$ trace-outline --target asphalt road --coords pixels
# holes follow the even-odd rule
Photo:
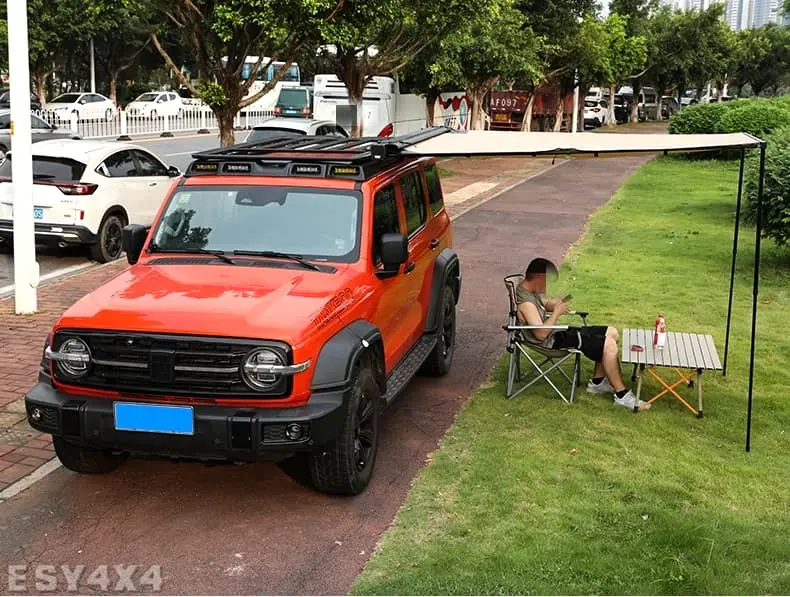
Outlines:
[[[155,138],[142,141],[132,140],[156,154],[168,165],[173,165],[183,170],[187,167],[191,160],[191,153],[220,146],[218,134],[213,132],[205,135],[181,135],[170,138]],[[70,272],[81,267],[88,267],[92,265],[87,249],[81,248],[58,249],[39,246],[36,251],[42,278]],[[0,244],[0,297],[12,292],[14,273],[12,246]],[[244,139],[245,131],[237,131],[237,142]]]
[[[0,505],[0,562],[16,568],[15,584],[38,594],[53,587],[36,589],[36,565],[49,566],[61,594],[67,591],[66,565],[74,577],[82,572],[77,588],[80,593],[113,593],[119,585],[118,564],[131,575],[127,586],[150,595],[151,588],[140,581],[145,571],[161,572],[161,594],[345,594],[408,494],[412,481],[451,424],[462,403],[487,376],[505,346],[501,328],[507,304],[502,276],[522,269],[525,261],[537,254],[558,262],[583,230],[588,215],[603,204],[644,158],[570,160],[459,217],[454,223],[454,243],[460,257],[464,280],[458,315],[458,346],[451,374],[441,379],[418,378],[385,416],[374,478],[366,493],[352,498],[332,498],[301,486],[299,472],[265,464],[209,468],[202,465],[131,461],[110,475],[77,475],[61,467],[22,493]],[[109,582],[101,589],[101,566],[105,566]]]

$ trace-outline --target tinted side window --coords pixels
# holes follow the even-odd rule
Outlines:
[[[139,165],[138,176],[167,176],[167,170],[164,166],[151,156],[139,150],[135,150],[134,153]]]
[[[130,151],[126,150],[115,153],[104,160],[104,163],[111,177],[124,177],[137,176],[136,165]]]
[[[380,259],[380,243],[382,235],[386,233],[400,233],[401,231],[395,190],[393,185],[388,185],[377,192],[374,198],[373,247],[373,262],[378,263]]]
[[[425,168],[425,176],[428,189],[429,198],[432,214],[434,215],[440,211],[443,207],[443,198],[441,186],[439,179],[438,170],[435,164],[428,164]]]
[[[87,165],[74,159],[45,156],[33,156],[33,174],[34,178],[51,181],[62,182],[76,182],[80,180]],[[12,171],[11,156],[7,156],[0,164],[0,177],[10,181],[12,177]]]
[[[407,229],[407,235],[411,235],[415,231],[425,224],[427,217],[427,213],[421,181],[418,172],[412,172],[402,177],[400,181],[406,215]]]

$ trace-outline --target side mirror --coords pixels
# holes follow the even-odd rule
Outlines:
[[[143,225],[137,224],[129,224],[122,229],[122,248],[126,253],[128,263],[132,265],[136,264],[138,260],[148,234],[149,229]]]
[[[172,177],[176,177],[181,176],[182,173],[179,168],[176,167],[171,165],[167,168],[168,176]]]
[[[377,276],[382,279],[395,276],[399,273],[400,267],[408,258],[408,240],[406,235],[398,233],[386,233],[382,235],[380,243],[380,254],[383,265],[383,269],[377,272]]]

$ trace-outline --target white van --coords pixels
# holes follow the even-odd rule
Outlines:
[[[389,77],[376,76],[369,81],[364,90],[362,107],[363,115],[363,136],[376,136],[385,137],[393,135],[395,123],[395,80]],[[318,120],[329,120],[335,122],[347,130],[351,131],[351,121],[349,113],[338,112],[338,106],[350,106],[347,89],[342,81],[336,75],[323,74],[315,76],[313,85],[314,93],[314,108],[313,117]]]

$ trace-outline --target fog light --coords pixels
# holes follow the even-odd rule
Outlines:
[[[31,419],[36,422],[40,422],[44,416],[39,408],[33,408],[31,411]]]
[[[285,434],[288,439],[292,441],[298,440],[302,438],[304,434],[304,430],[301,424],[296,423],[292,423],[287,425],[285,430]]]

